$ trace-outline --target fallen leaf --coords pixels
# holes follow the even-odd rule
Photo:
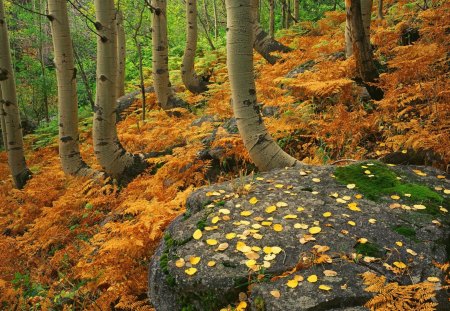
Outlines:
[[[281,294],[280,291],[276,290],[272,290],[271,292],[270,290],[270,293],[273,297],[278,298],[280,298]]]
[[[374,224],[375,224],[377,220],[372,218],[368,220],[369,223]]]
[[[287,203],[283,202],[277,202],[276,205],[276,207],[286,207],[289,205]]]
[[[273,226],[273,230],[277,232],[279,232],[283,231],[283,226],[280,224],[274,224]]]
[[[325,212],[324,214],[323,212],[323,217],[329,217],[333,214],[330,212]]]
[[[195,274],[197,271],[197,269],[193,267],[186,269],[185,272],[186,274],[191,275]]]
[[[309,233],[314,234],[319,234],[317,233],[321,232],[321,228],[319,227],[312,227],[309,229]]]
[[[440,282],[440,279],[437,277],[429,277],[428,276],[427,281],[434,283]]]
[[[253,211],[243,211],[239,214],[242,216],[249,216],[253,214]]]
[[[219,209],[219,213],[226,215],[230,214],[230,211],[227,209]]]
[[[249,201],[249,203],[253,205],[257,203],[258,201],[259,200],[255,197],[252,197]]]
[[[395,242],[396,245],[400,247],[404,246],[402,245],[404,244],[400,241]]]
[[[395,262],[392,264],[398,268],[403,269],[405,269],[407,267],[405,263],[396,261],[397,262]]]
[[[277,207],[272,205],[272,206],[267,207],[265,210],[266,213],[271,213],[275,211],[276,211]]]
[[[216,264],[216,262],[214,261],[208,261],[207,266],[210,267],[214,267]]]
[[[251,268],[256,265],[256,261],[252,259],[248,260],[247,259],[246,263],[245,263],[248,268]]]
[[[328,277],[333,277],[337,276],[337,272],[332,270],[325,270],[324,269],[323,274]]]
[[[232,232],[227,234],[226,233],[226,237],[225,235],[226,239],[228,239],[229,240],[235,238],[236,237],[236,233]]]
[[[316,183],[319,183],[321,181],[320,178],[313,178],[312,181]]]
[[[180,268],[184,266],[185,264],[185,260],[183,258],[179,258],[175,263],[176,267]]]
[[[195,230],[192,236],[195,240],[199,240],[202,236],[202,231],[200,229],[196,229],[198,230]]]
[[[323,285],[319,285],[319,289],[326,291],[328,291],[332,289],[330,286],[325,285],[321,284]]]
[[[443,175],[437,175],[436,177],[439,179],[444,179],[447,178]]]
[[[313,283],[317,282],[318,278],[317,275],[310,275],[307,279],[308,282]]]
[[[361,209],[357,207],[357,203],[351,202],[353,203],[349,203],[348,206],[348,208],[353,211],[361,211]]]
[[[347,187],[349,189],[353,189],[357,186],[354,184],[348,184]]]
[[[365,244],[369,241],[365,238],[361,238],[357,240],[359,241],[358,242],[362,244]]]
[[[353,221],[348,221],[348,224],[352,226],[356,226],[356,223]]]
[[[282,184],[277,184],[276,183],[275,188],[279,188],[279,189],[284,187],[284,185]]]
[[[405,251],[413,256],[416,256],[418,254],[416,252],[411,249],[408,249]]]
[[[214,239],[207,239],[206,242],[207,244],[213,246],[213,245],[217,245],[218,243],[218,241]]]
[[[287,283],[287,286],[291,288],[294,288],[298,286],[298,281],[294,279],[291,279],[293,280],[289,280]]]
[[[293,214],[290,214],[286,215],[282,218],[287,219],[296,219],[297,217],[298,216]]]
[[[391,195],[390,197],[394,200],[398,200],[401,198],[397,195]]]
[[[426,209],[426,206],[425,206],[421,204],[417,204],[412,206],[417,210],[422,210]]]
[[[229,244],[227,243],[221,243],[216,249],[216,251],[222,251],[226,250],[229,246]]]
[[[189,258],[189,262],[193,265],[195,265],[199,263],[201,259],[201,258],[196,256],[192,256]]]
[[[304,280],[303,276],[299,275],[295,275],[294,277],[294,281],[295,280],[299,282],[303,281]]]
[[[272,247],[272,253],[277,254],[278,254],[283,250],[279,247],[277,246],[273,246],[275,247]]]

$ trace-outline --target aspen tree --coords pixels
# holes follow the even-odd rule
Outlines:
[[[116,98],[122,97],[125,93],[125,73],[126,51],[126,41],[125,30],[123,24],[123,13],[120,9],[117,12],[117,38],[118,60],[118,71],[116,91]]]
[[[0,85],[2,92],[2,101],[0,106],[3,106],[5,127],[7,136],[6,138],[7,144],[8,163],[10,168],[15,186],[20,189],[24,187],[28,179],[31,179],[31,173],[27,167],[24,154],[22,130],[18,106],[15,80],[11,58],[9,38],[7,24],[5,16],[3,0],[0,0]]]
[[[251,15],[253,21],[252,24],[254,34],[253,39],[253,46],[256,51],[272,65],[276,63],[277,58],[270,53],[277,52],[287,52],[291,51],[291,49],[277,41],[266,32],[264,30],[260,24],[257,20],[257,15],[256,13],[258,5],[258,0],[250,0],[252,8]]]
[[[384,95],[382,90],[376,86],[370,84],[378,81],[379,75],[373,60],[373,53],[366,35],[365,34],[365,28],[362,17],[361,0],[346,0],[346,5],[347,23],[351,24],[352,34],[352,39],[353,51],[356,62],[356,67],[360,78],[364,82],[369,93],[373,99],[380,100]]]
[[[377,17],[377,18],[381,20],[384,19],[383,12],[383,0],[378,0]]]
[[[152,0],[151,4],[153,8],[152,21],[152,67],[154,83],[154,87],[158,103],[161,108],[165,110],[173,108],[179,105],[171,87],[171,84],[169,79],[168,60],[167,24],[167,0]]]
[[[1,89],[1,85],[0,88],[0,124],[2,132],[2,139],[5,150],[7,149],[7,137],[5,119],[5,113],[3,109],[3,101]]]
[[[371,17],[373,2],[373,0],[360,0],[361,13],[363,25],[364,33],[366,37],[367,42],[369,42],[369,48],[370,46],[370,31]],[[345,50],[347,58],[353,55],[352,31],[352,26],[347,19],[345,30]],[[346,0],[345,2],[346,8],[348,8],[349,2]]]
[[[226,0],[227,20],[227,64],[231,86],[233,111],[237,121],[237,125],[245,146],[257,167],[261,170],[268,170],[282,167],[293,166],[299,163],[296,159],[284,152],[272,138],[265,127],[256,98],[256,93],[253,69],[253,58],[252,47],[253,39],[254,7],[251,0]]]
[[[195,94],[201,93],[207,90],[207,82],[203,78],[198,76],[195,71],[194,66],[195,55],[197,47],[197,38],[198,34],[197,19],[197,0],[186,0],[186,27],[187,37],[185,50],[181,67],[182,79],[184,84],[188,90]]]
[[[300,4],[299,0],[294,0],[294,17],[297,23],[299,21],[300,11]]]
[[[97,40],[97,88],[95,107],[95,112],[93,129],[94,149],[97,160],[107,174],[115,178],[122,179],[122,177],[134,177],[148,166],[145,161],[143,155],[133,155],[125,150],[118,139],[116,125],[116,98],[117,68],[117,55],[116,12],[114,4],[114,0],[94,0],[96,19],[96,28],[98,33]]]
[[[59,153],[62,169],[66,174],[84,176],[89,176],[94,174],[93,170],[89,168],[80,155],[79,144],[78,119],[78,103],[76,87],[76,77],[77,71],[74,64],[73,48],[70,31],[66,0],[48,0],[48,17],[51,23],[51,29],[53,42],[58,89],[59,135]]]

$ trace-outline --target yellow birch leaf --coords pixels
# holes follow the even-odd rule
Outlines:
[[[347,184],[347,188],[349,189],[353,189],[357,186],[354,184]]]
[[[273,290],[271,291],[270,292],[270,293],[273,297],[278,298],[282,297],[281,296],[281,294],[279,290]]]
[[[185,260],[183,258],[179,258],[175,263],[176,267],[180,268],[184,266],[185,264]]]
[[[252,259],[248,260],[247,259],[246,263],[245,263],[248,268],[251,268],[256,265],[256,261]]]
[[[325,212],[324,214],[323,212],[323,217],[327,217],[326,218],[331,216],[333,214],[330,212]]]
[[[397,262],[395,262],[392,264],[398,268],[403,269],[405,269],[407,267],[405,263],[396,261]]]
[[[207,244],[213,246],[213,245],[217,245],[218,243],[218,241],[214,239],[207,239],[206,242]]]
[[[239,214],[242,216],[249,216],[253,214],[253,211],[243,211]]]
[[[214,267],[216,264],[216,262],[214,261],[209,261],[207,264],[208,267]]]
[[[276,206],[270,206],[266,208],[265,211],[267,213],[271,213],[275,211],[276,211],[277,207],[276,209]]]
[[[348,224],[352,226],[356,226],[356,223],[353,221],[348,221]]]
[[[226,233],[226,237],[225,235],[226,239],[228,239],[229,240],[235,238],[236,237],[236,233],[232,232],[227,234]]]
[[[294,279],[291,279],[293,280],[289,280],[287,283],[287,286],[291,288],[296,288],[298,285],[298,281]]]
[[[283,226],[280,224],[274,224],[273,226],[273,230],[277,232],[279,232],[283,231]]]
[[[201,259],[200,257],[196,256],[192,256],[189,258],[189,262],[193,265],[195,265],[199,263]]]

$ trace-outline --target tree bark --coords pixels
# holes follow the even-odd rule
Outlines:
[[[213,0],[213,4],[214,20],[214,32],[215,40],[217,40],[218,36],[218,16],[216,0]]]
[[[253,34],[254,49],[264,58],[271,64],[275,64],[278,58],[270,54],[273,52],[290,52],[291,49],[272,38],[265,32],[260,23],[258,23],[256,19],[256,15],[258,0],[250,0],[250,4],[252,9],[251,11]]]
[[[2,104],[5,114],[4,118],[8,145],[7,144],[8,162],[12,175],[15,186],[20,189],[24,187],[28,179],[31,178],[31,173],[27,167],[25,160],[23,144],[23,139],[16,91],[16,87],[10,51],[10,46],[7,25],[5,16],[3,0],[0,0],[0,86],[2,90]]]
[[[125,30],[123,24],[123,13],[120,9],[117,12],[117,38],[118,60],[118,72],[116,92],[116,98],[122,97],[125,93],[125,74],[126,52],[126,41]]]
[[[253,60],[252,45],[254,33],[252,28],[254,21],[254,8],[250,0],[226,0],[227,20],[227,63],[230,80],[232,95],[233,110],[237,121],[237,125],[245,146],[249,152],[250,156],[256,165],[261,170],[267,170],[296,165],[298,161],[284,152],[272,138],[268,132],[263,122],[259,106],[256,99],[256,93],[253,69]]]
[[[378,3],[377,18],[381,20],[384,19],[383,12],[383,0],[378,0]]]
[[[366,39],[369,43],[370,48],[370,31],[371,17],[373,2],[373,0],[360,0],[361,4],[360,5],[363,24],[364,34],[365,32]],[[350,22],[346,22],[345,34],[346,50],[346,56],[347,58],[353,55],[353,46],[351,34],[352,32],[352,26]],[[349,5],[348,0],[346,0],[346,8]]]
[[[5,150],[7,150],[7,137],[5,119],[5,113],[3,107],[3,99],[2,95],[1,86],[0,87],[0,124],[2,132],[2,140]]]
[[[134,155],[126,151],[122,146],[117,136],[116,121],[116,94],[115,92],[117,80],[117,58],[116,11],[114,5],[114,0],[95,0],[96,28],[98,33],[97,40],[97,89],[93,130],[94,150],[97,159],[99,163],[108,175],[121,180],[134,177],[145,169],[147,165],[142,155]]]
[[[74,64],[73,49],[70,31],[66,0],[48,0],[48,13],[51,23],[55,60],[58,89],[59,133],[59,154],[63,171],[68,175],[89,176],[95,175],[95,171],[89,168],[80,155],[79,144],[78,119],[78,103],[76,87],[76,77],[77,71]]]
[[[294,0],[294,17],[297,22],[299,21],[300,9],[300,5],[298,4],[300,4],[299,0]]]
[[[187,38],[185,50],[181,67],[182,78],[183,82],[188,90],[195,94],[201,93],[207,90],[207,84],[206,80],[198,76],[195,71],[194,66],[195,55],[197,47],[197,4],[196,0],[186,0],[186,11],[187,21],[186,26]]]
[[[171,109],[178,106],[177,101],[174,95],[169,78],[168,63],[167,23],[166,12],[167,3],[166,0],[152,0],[151,4],[154,8],[152,16],[152,52],[153,58],[152,62],[154,85],[158,105],[164,110]]]
[[[370,83],[378,82],[379,75],[373,60],[373,55],[369,42],[365,33],[365,28],[362,17],[360,0],[346,0],[347,8],[346,15],[347,13],[347,23],[351,24],[352,32],[353,51],[356,62],[357,70],[361,79],[365,84],[371,97],[378,100],[382,98],[383,94],[382,90],[375,86],[371,86]]]
[[[275,29],[275,0],[269,0],[269,32],[270,38],[274,39]]]

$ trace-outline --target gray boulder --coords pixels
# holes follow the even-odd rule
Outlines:
[[[218,310],[245,298],[250,310],[344,310],[351,311],[366,310],[364,304],[375,294],[365,291],[361,274],[368,271],[386,277],[387,281],[407,285],[424,281],[431,277],[443,278],[443,273],[432,262],[448,262],[449,250],[449,196],[444,189],[450,189],[449,183],[440,172],[431,168],[412,166],[387,166],[378,162],[363,162],[344,168],[329,166],[282,169],[201,189],[191,195],[187,202],[187,211],[170,225],[150,264],[149,277],[149,297],[156,310]],[[434,299],[443,311],[448,307],[447,293],[437,287],[438,293]]]

